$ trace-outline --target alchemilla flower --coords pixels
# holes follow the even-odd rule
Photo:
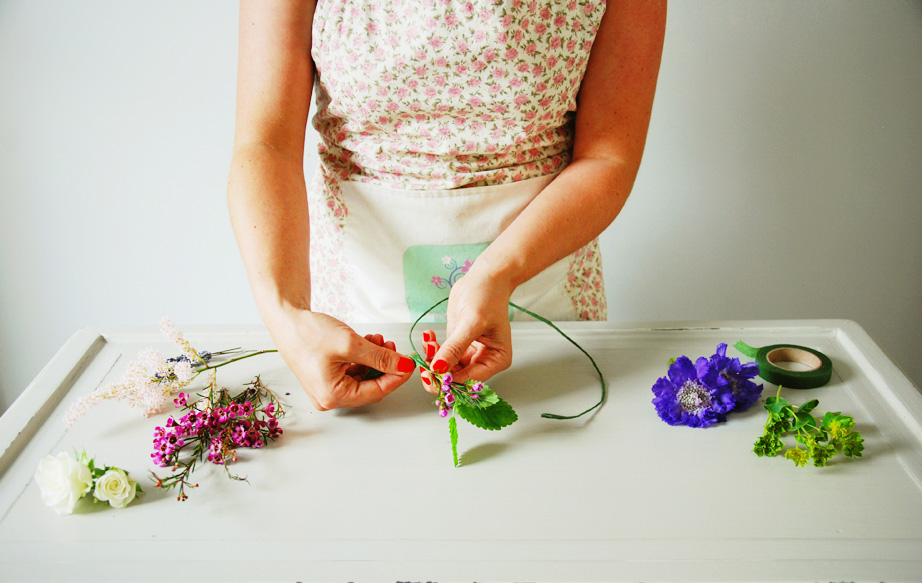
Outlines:
[[[657,380],[652,389],[655,396],[653,402],[660,418],[670,425],[686,425],[692,427],[706,427],[726,420],[726,416],[730,411],[746,409],[760,398],[762,385],[756,385],[751,380],[758,372],[758,365],[754,363],[742,365],[738,359],[726,357],[727,344],[719,344],[715,354],[709,358],[700,357],[693,363],[687,356],[681,356],[671,364],[667,376]]]

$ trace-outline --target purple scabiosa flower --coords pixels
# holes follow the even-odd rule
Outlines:
[[[756,385],[751,379],[759,374],[759,368],[756,362],[742,364],[738,358],[731,358],[726,356],[727,344],[722,343],[717,346],[716,352],[709,360],[709,368],[705,381],[712,386],[728,386],[733,397],[734,405],[733,411],[744,411],[760,399],[763,388],[763,384]]]
[[[669,367],[668,376],[658,379],[652,388],[655,397],[652,401],[661,419],[670,425],[686,425],[692,427],[706,427],[725,420],[726,413],[733,409],[734,404],[731,392],[728,386],[710,386],[705,380],[710,369],[709,359],[701,357],[694,364],[687,356],[681,356]]]

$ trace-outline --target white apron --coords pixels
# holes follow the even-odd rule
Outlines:
[[[446,190],[410,190],[394,189],[358,182],[341,182],[340,186],[349,214],[344,229],[344,254],[350,270],[350,284],[345,292],[356,322],[411,322],[440,300],[448,296],[451,288],[480,254],[555,176],[551,175],[508,184]],[[564,258],[520,286],[513,293],[511,301],[552,320],[574,320],[577,314],[565,288],[569,258]],[[445,321],[447,304],[441,304],[426,317],[425,321]],[[510,318],[531,319],[520,312],[510,310]]]

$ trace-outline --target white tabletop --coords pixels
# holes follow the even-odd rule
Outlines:
[[[139,350],[150,347],[176,353],[155,329],[78,332],[0,421],[0,581],[78,581],[659,581],[922,580],[922,396],[854,322],[838,321],[708,322],[666,324],[567,323],[561,327],[595,357],[609,384],[608,402],[596,414],[573,421],[542,420],[540,413],[577,413],[597,401],[599,381],[586,357],[541,323],[514,324],[515,365],[489,383],[518,410],[519,421],[502,431],[488,432],[459,421],[461,468],[452,467],[447,425],[415,380],[379,404],[355,409],[317,413],[277,355],[261,356],[220,369],[219,382],[232,388],[258,375],[289,404],[280,441],[260,451],[242,450],[233,471],[247,476],[250,484],[226,480],[220,467],[208,465],[195,474],[200,485],[183,504],[148,481],[152,431],[170,412],[146,420],[120,403],[105,403],[66,431],[62,414],[74,399],[115,378]],[[821,409],[853,414],[867,446],[861,460],[837,458],[828,468],[796,468],[788,459],[756,457],[750,450],[766,419],[760,404],[708,430],[668,426],[656,416],[650,388],[674,356],[709,356],[719,343],[739,340],[754,346],[791,342],[821,350],[834,361],[833,381],[822,388],[784,393],[795,404],[818,397]],[[31,474],[44,454],[85,449],[101,462],[125,468],[141,482],[147,493],[124,511],[90,505],[72,516],[59,516],[42,504]],[[210,328],[186,329],[186,336],[201,349],[272,347],[264,329]],[[376,327],[408,353],[406,323]],[[766,383],[764,398],[777,388]]]

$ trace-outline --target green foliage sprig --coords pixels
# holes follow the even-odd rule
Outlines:
[[[426,361],[417,352],[410,356],[421,369],[429,372],[434,380],[442,386],[437,401],[440,416],[445,417],[449,416],[449,431],[455,468],[459,465],[457,422],[453,414],[457,411],[460,417],[481,429],[498,430],[511,424],[519,418],[510,404],[497,396],[495,392],[482,382],[470,379],[463,383],[454,382],[451,373],[441,375],[434,372]],[[541,414],[542,418],[558,420],[569,420],[578,418],[602,407],[606,399],[607,389],[604,377],[598,365],[590,354],[552,322],[537,314],[509,301],[509,306],[548,325],[579,350],[588,358],[598,375],[602,392],[598,402],[580,413],[572,415],[562,415],[550,413]],[[410,328],[409,340],[411,348],[416,352],[413,336],[413,332],[422,319],[435,308],[449,299],[446,297],[436,303],[420,315]],[[376,370],[370,374],[381,375]]]
[[[449,434],[451,442],[454,467],[458,466],[460,461],[457,448],[458,434],[455,413],[469,423],[481,429],[493,431],[502,429],[518,420],[518,415],[510,404],[501,398],[487,384],[471,379],[462,383],[454,382],[451,372],[440,375],[429,370],[434,382],[438,383],[440,389],[436,403],[441,417],[449,417]],[[427,366],[424,360],[416,354],[412,356],[422,366]]]
[[[824,412],[821,418],[813,414],[820,401],[814,399],[796,407],[780,396],[782,387],[779,386],[776,396],[767,398],[764,405],[768,414],[763,433],[755,442],[753,450],[758,456],[776,456],[784,449],[784,457],[792,461],[797,467],[805,466],[810,462],[817,467],[825,467],[829,459],[839,454],[854,458],[861,457],[863,449],[863,438],[854,428],[855,422],[853,417],[836,412]],[[781,438],[788,433],[793,433],[797,445],[785,450],[785,445]]]

